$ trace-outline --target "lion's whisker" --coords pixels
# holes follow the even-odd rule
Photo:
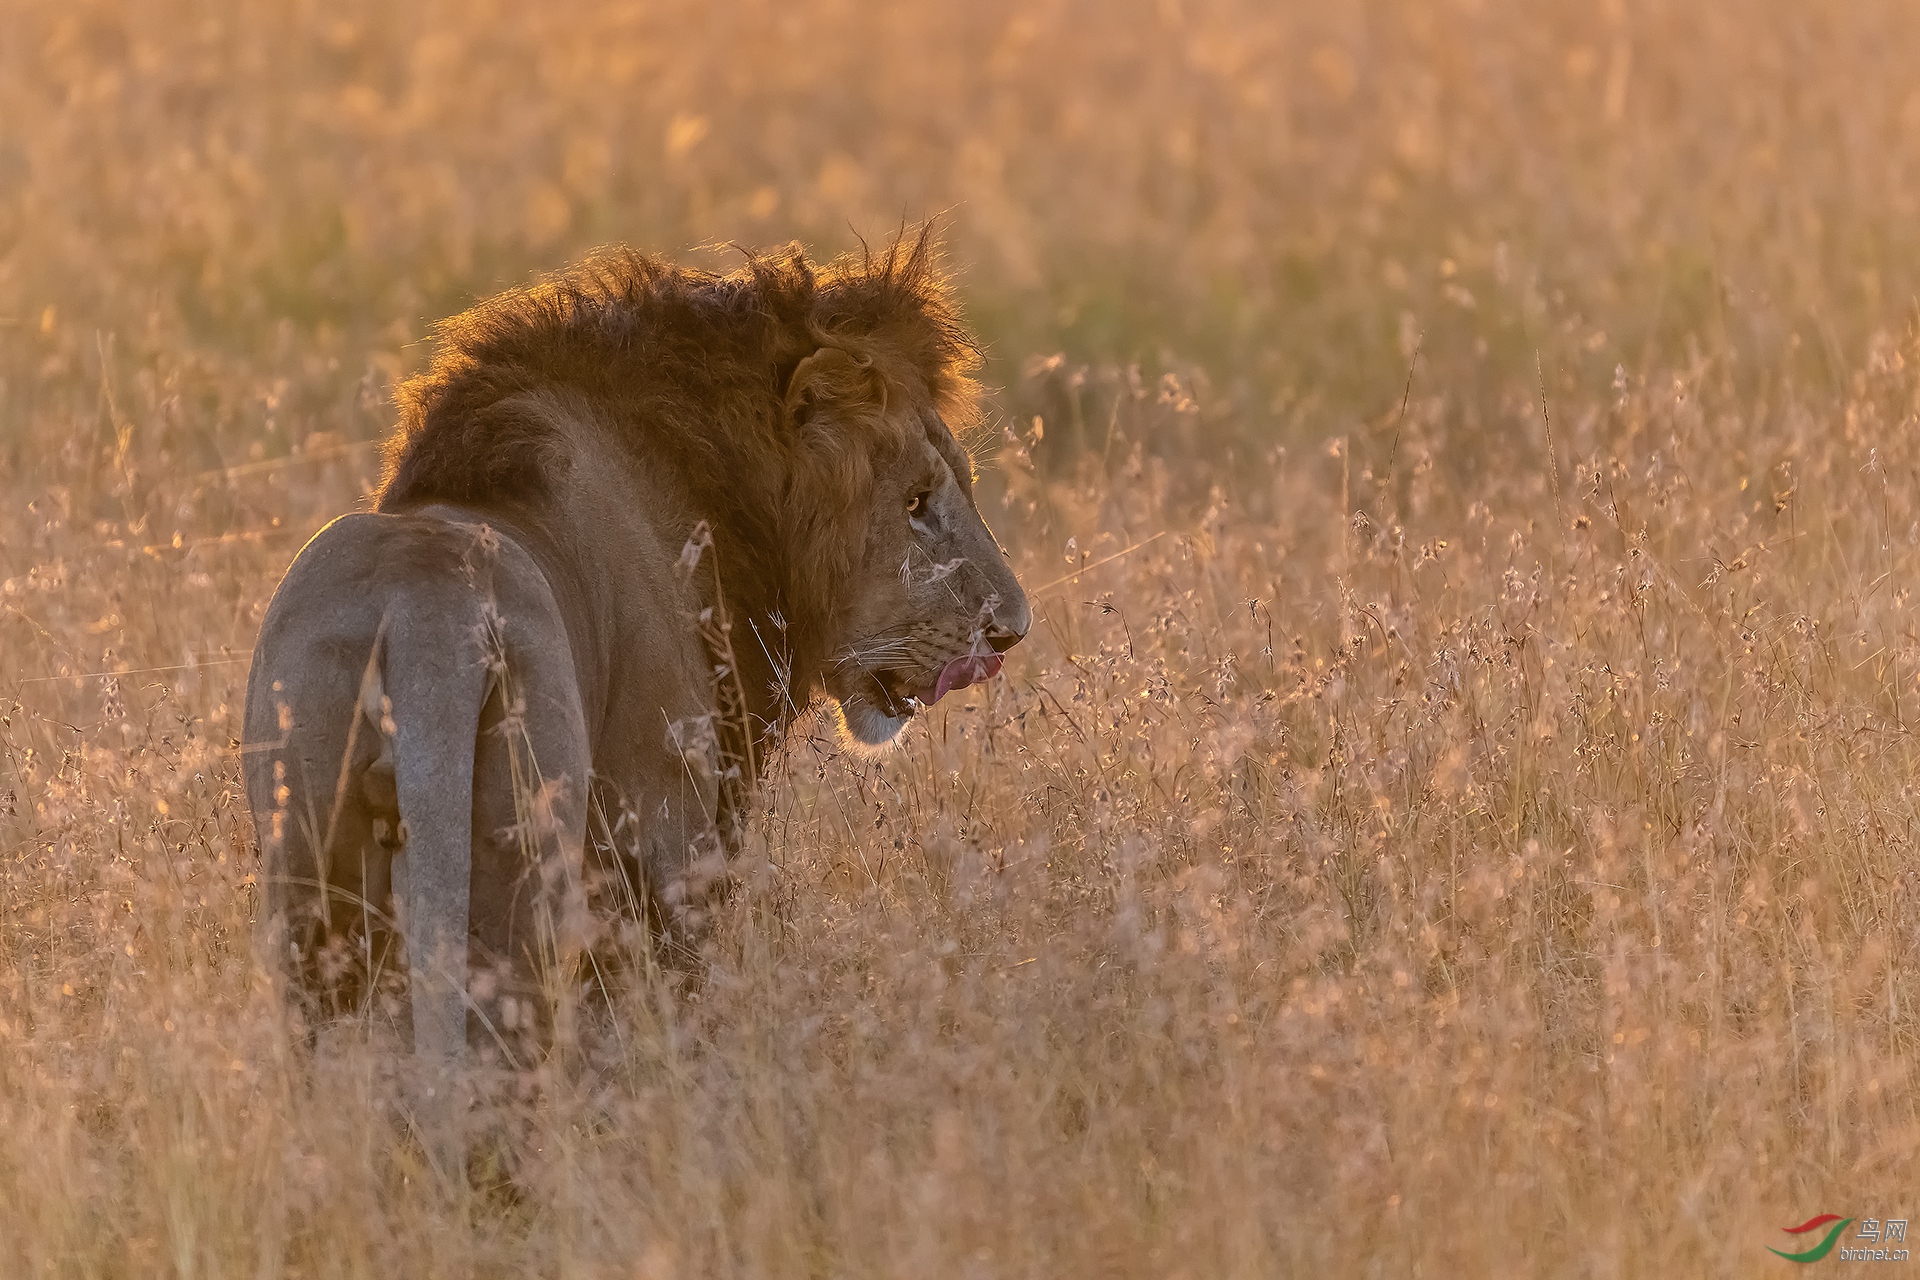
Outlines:
[[[836,668],[856,666],[869,669],[877,663],[911,656],[911,642],[904,639],[875,642],[866,646],[849,645],[835,663]]]

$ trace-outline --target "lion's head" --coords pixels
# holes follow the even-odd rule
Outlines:
[[[670,509],[710,525],[729,609],[751,621],[756,644],[737,654],[752,697],[771,690],[758,716],[773,722],[801,691],[829,693],[855,743],[877,746],[894,738],[914,712],[954,689],[991,677],[1030,625],[1028,602],[974,503],[972,462],[953,432],[976,417],[975,343],[957,315],[925,231],[886,250],[816,266],[796,245],[720,277],[621,249],[603,253],[528,290],[509,291],[446,323],[433,368],[400,388],[402,416],[379,506],[390,511],[437,500],[555,520],[599,479],[595,439],[614,438],[676,497],[644,499],[647,515]]]
[[[875,747],[893,740],[915,712],[957,689],[997,675],[1003,653],[1026,635],[1031,619],[1026,597],[974,502],[972,463],[932,403],[912,387],[895,386],[888,395],[852,398],[870,418],[858,478],[844,489],[848,553],[823,683],[838,705],[847,734],[857,743]],[[818,381],[881,376],[839,348],[828,348],[808,359],[815,367],[797,372],[791,400],[799,400],[803,413]],[[847,431],[845,420],[817,429]]]
[[[1031,619],[1027,598],[975,504],[973,461],[948,424],[946,414],[969,420],[975,412],[973,383],[963,375],[971,350],[926,261],[924,238],[912,254],[828,281],[822,290],[840,304],[829,312],[838,323],[810,326],[808,341],[820,343],[788,374],[783,402],[787,427],[800,459],[792,490],[802,495],[786,534],[796,548],[812,543],[812,564],[826,566],[819,597],[835,601],[831,616],[822,620],[827,649],[819,680],[838,705],[846,733],[857,744],[876,747],[894,739],[916,711],[960,688],[995,676],[1003,653],[1025,636]],[[877,281],[886,281],[893,306],[850,305]]]

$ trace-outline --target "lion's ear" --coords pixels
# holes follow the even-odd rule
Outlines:
[[[790,423],[801,426],[822,405],[847,407],[874,399],[875,380],[871,357],[857,357],[841,347],[823,347],[800,361],[789,380],[783,404]]]

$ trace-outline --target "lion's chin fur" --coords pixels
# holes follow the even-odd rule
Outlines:
[[[889,715],[864,698],[855,696],[838,703],[839,716],[845,737],[854,749],[877,750],[892,745],[912,717]]]

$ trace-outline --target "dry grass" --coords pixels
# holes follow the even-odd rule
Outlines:
[[[0,1184],[0,1272],[9,1275],[1749,1275],[1811,1213],[1908,1217],[1913,1212],[1920,874],[1914,865],[1920,447],[1913,298],[1920,275],[1920,12],[1905,4],[1292,4],[725,4],[118,5],[16,0],[0,48]],[[305,534],[364,494],[392,380],[420,363],[429,320],[596,242],[849,241],[943,208],[1010,428],[990,478],[990,514],[1017,545],[1041,622],[998,686],[953,698],[877,767],[798,740],[756,831],[712,975],[696,999],[644,990],[620,1006],[613,1040],[571,1052],[499,1107],[496,1183],[443,1188],[401,1134],[387,1060],[347,1027],[300,1051],[248,951],[255,859],[231,742],[257,613]]]

